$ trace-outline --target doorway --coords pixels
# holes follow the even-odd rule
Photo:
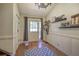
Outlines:
[[[40,19],[34,18],[26,18],[25,16],[25,24],[24,37],[24,41],[38,41],[40,40],[38,39],[43,40],[43,20],[39,18]]]

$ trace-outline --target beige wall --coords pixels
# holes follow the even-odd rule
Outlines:
[[[19,13],[17,4],[13,4],[13,54],[15,54],[16,50],[17,49],[19,44],[23,42],[24,34],[24,17],[21,15]]]
[[[8,52],[12,53],[13,49],[13,41],[12,38],[13,40],[12,34],[13,36],[12,32],[13,34],[13,4],[9,4],[5,3],[6,4],[2,3],[4,4],[0,4],[0,49],[4,50]]]
[[[19,23],[20,21],[19,26],[19,43],[22,43],[24,39],[24,18],[21,14],[20,16],[20,20]]]
[[[19,42],[18,41],[18,31],[17,33],[18,27],[18,21],[19,15],[18,11],[17,6],[16,4],[13,4],[13,55],[18,47]]]
[[[56,47],[60,50],[64,52],[65,54],[70,55],[79,55],[79,52],[77,52],[79,49],[78,44],[79,46],[79,43],[78,43],[76,44],[77,41],[79,42],[79,28],[74,28],[68,29],[70,28],[64,29],[57,28],[60,27],[61,22],[56,22],[58,23],[54,23],[50,24],[50,31],[48,36],[47,34],[47,39],[48,37],[47,41]],[[51,19],[55,19],[53,17],[62,15],[63,13],[67,18],[67,20],[71,20],[71,16],[75,14],[78,14],[79,12],[79,4],[67,4],[69,3],[65,4],[64,3],[62,4],[57,4],[54,9],[52,9],[51,13],[48,15],[47,20],[51,20],[52,21]],[[75,47],[75,45],[76,45],[78,47]]]

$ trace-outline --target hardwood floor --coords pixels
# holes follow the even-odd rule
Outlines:
[[[29,45],[27,46],[26,47],[24,43],[20,44],[17,50],[16,51],[16,56],[23,56],[25,51],[29,49],[31,49],[35,47],[38,47],[38,42],[29,42]],[[47,42],[45,42],[44,40],[43,45],[46,46],[54,52],[54,56],[67,56],[62,52],[60,51],[56,48]]]
[[[59,50],[57,48],[45,41],[44,41],[47,47],[52,50],[55,54],[53,55],[58,56],[68,56],[66,54]]]
[[[1,49],[0,50],[0,56],[10,56],[10,53]]]

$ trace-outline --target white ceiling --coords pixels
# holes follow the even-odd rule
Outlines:
[[[55,5],[56,4],[51,4],[51,6],[48,6],[45,10],[44,8],[40,8],[40,10],[37,6],[36,7],[34,3],[19,3],[18,6],[20,14],[24,15],[22,16],[33,17],[45,17]]]

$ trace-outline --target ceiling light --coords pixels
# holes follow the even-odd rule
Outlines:
[[[50,5],[52,4],[50,3],[35,3],[36,6],[38,6],[38,8],[46,8]]]

